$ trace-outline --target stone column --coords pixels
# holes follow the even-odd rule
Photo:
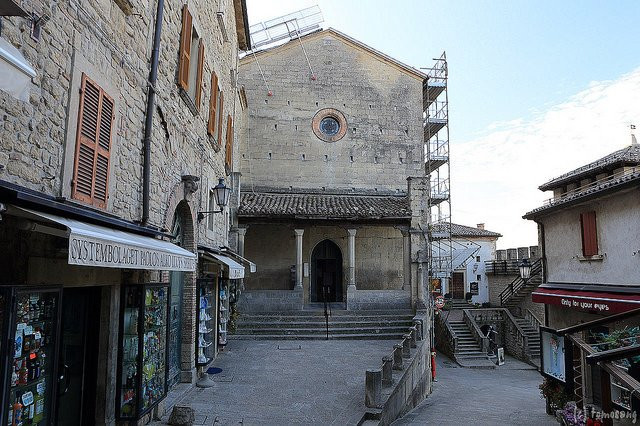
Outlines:
[[[248,228],[237,228],[236,233],[237,231],[237,246],[238,254],[243,257],[244,257],[244,246],[245,236],[247,229]]]
[[[403,290],[409,290],[411,287],[411,265],[410,238],[410,234],[408,229],[401,229],[402,234],[403,238]]]
[[[422,310],[426,308],[426,304],[427,302],[424,297],[424,290],[425,284],[423,263],[419,261],[418,266],[418,272],[417,295],[417,309]]]
[[[303,290],[303,255],[302,246],[304,229],[295,229],[294,232],[296,236],[296,281],[295,290]]]
[[[356,229],[348,229],[348,245],[349,267],[349,272],[348,291],[356,290],[355,265],[355,241]]]

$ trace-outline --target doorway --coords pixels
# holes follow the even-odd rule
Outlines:
[[[312,253],[311,262],[311,281],[310,302],[343,302],[342,271],[342,255],[338,246],[330,240],[324,240],[317,244]]]
[[[57,408],[57,425],[95,424],[97,376],[100,328],[101,287],[86,287],[84,288],[67,288],[63,289],[61,323],[61,333],[59,359],[59,372]]]
[[[453,299],[464,299],[465,294],[464,277],[464,272],[453,272],[452,285],[451,291]]]

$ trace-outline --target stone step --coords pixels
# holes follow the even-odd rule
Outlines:
[[[235,335],[261,335],[265,334],[270,335],[275,335],[279,334],[286,335],[298,334],[305,335],[319,334],[326,333],[326,327],[298,328],[272,327],[274,328],[266,328],[244,329],[236,330]],[[329,326],[329,334],[359,334],[368,333],[372,334],[391,333],[401,336],[409,331],[404,327],[365,327],[355,328],[333,327]]]
[[[326,321],[318,322],[301,321],[281,322],[277,321],[249,322],[239,321],[236,326],[237,329],[249,329],[272,328],[276,328],[280,327],[285,328],[302,328],[325,327]],[[400,327],[407,329],[413,325],[413,322],[401,321],[363,321],[357,322],[337,321],[333,321],[330,319],[328,323],[330,327],[356,328],[363,327]]]
[[[276,335],[278,334],[270,335],[265,334],[259,335],[230,335],[228,339],[243,340],[325,340],[327,335],[319,334],[314,334]],[[329,334],[329,340],[347,339],[354,340],[399,340],[402,338],[398,334],[390,333],[381,333],[377,334]]]

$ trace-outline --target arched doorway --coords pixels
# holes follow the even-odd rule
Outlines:
[[[310,301],[313,302],[343,302],[342,273],[342,255],[338,246],[330,240],[323,240],[315,246],[312,253],[311,260],[311,282]]]

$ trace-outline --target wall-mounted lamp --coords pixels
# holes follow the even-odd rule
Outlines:
[[[526,258],[522,260],[518,266],[519,268],[520,276],[525,282],[530,278],[531,268],[532,266]]]
[[[224,182],[224,178],[219,178],[219,182],[213,189],[213,191],[216,203],[220,208],[220,210],[212,211],[204,211],[198,212],[198,221],[201,221],[208,214],[222,213],[224,208],[228,203],[231,191],[231,189],[226,186]]]

